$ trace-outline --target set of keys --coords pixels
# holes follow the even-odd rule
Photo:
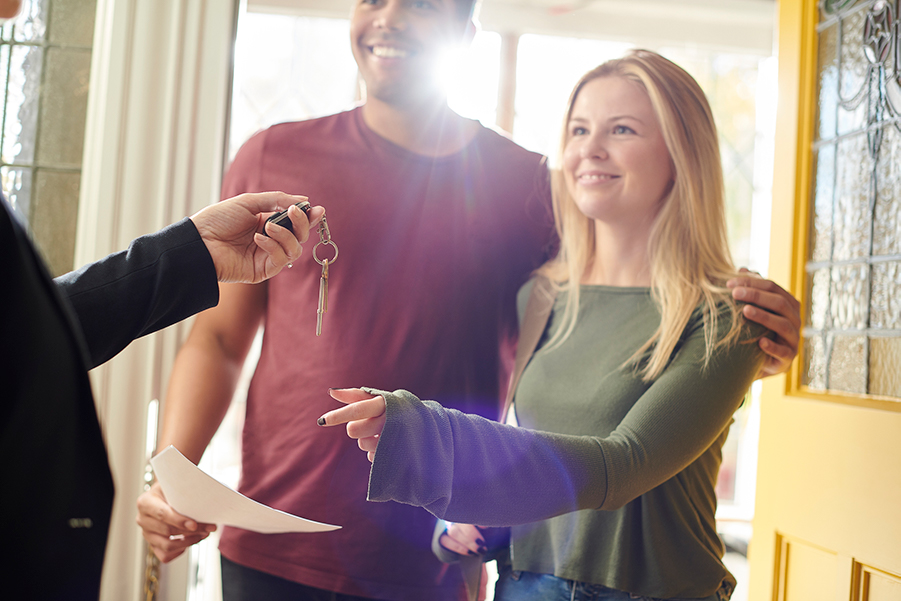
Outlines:
[[[320,220],[317,231],[320,240],[313,248],[313,258],[322,268],[320,281],[317,316],[316,336],[321,335],[322,322],[323,316],[328,307],[328,289],[329,267],[338,257],[338,248],[331,238],[326,218],[324,215]],[[285,210],[270,216],[268,220],[293,232],[292,224]],[[330,258],[319,258],[317,250],[322,246],[331,246],[334,250],[334,255]],[[309,217],[312,205],[307,201],[302,201],[294,204]]]

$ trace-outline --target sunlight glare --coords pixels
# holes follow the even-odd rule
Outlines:
[[[445,52],[439,70],[439,78],[448,96],[448,103],[453,110],[464,117],[478,120],[487,127],[494,127],[497,108],[497,94],[499,79],[501,37],[497,33],[480,31],[475,36],[471,44],[465,47],[456,47]]]

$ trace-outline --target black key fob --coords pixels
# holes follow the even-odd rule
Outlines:
[[[292,224],[287,214],[287,209],[274,214],[267,219],[267,223],[272,222],[293,232]],[[294,204],[308,216],[311,210],[311,204],[307,201],[301,201]],[[264,227],[263,234],[269,237]]]

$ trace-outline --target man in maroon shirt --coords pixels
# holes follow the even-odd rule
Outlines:
[[[261,323],[265,328],[261,355],[249,390],[243,438],[241,492],[265,504],[344,528],[333,533],[264,535],[226,527],[221,542],[224,599],[378,599],[407,601],[462,599],[465,593],[459,568],[438,563],[429,549],[434,518],[422,510],[397,504],[365,503],[368,462],[339,432],[318,428],[316,418],[333,407],[327,387],[371,385],[386,389],[405,388],[458,409],[495,417],[502,369],[498,348],[515,330],[515,292],[549,251],[552,237],[546,169],[540,156],[451,111],[434,76],[440,51],[472,33],[471,0],[364,0],[356,3],[351,20],[351,45],[366,88],[366,103],[351,111],[305,122],[280,124],[254,136],[240,150],[224,181],[223,194],[276,189],[305,195],[327,208],[330,227],[342,253],[330,270],[329,303],[321,338],[314,335],[320,269],[311,261],[260,286],[222,285],[219,306],[200,315],[176,362],[167,396],[159,449],[171,444],[197,463],[227,409],[248,349]],[[157,486],[140,498],[138,520],[157,557],[167,562],[207,535],[213,525],[198,524],[171,510]],[[772,373],[785,370],[796,352],[798,323],[788,296],[774,284],[750,279],[742,289],[762,308],[757,319],[777,332],[780,343],[764,349],[773,354]]]

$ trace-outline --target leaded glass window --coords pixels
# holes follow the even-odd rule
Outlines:
[[[822,0],[819,7],[817,85],[817,119],[814,130],[813,153],[814,174],[811,190],[808,257],[806,267],[807,297],[802,384],[813,390],[901,398],[901,23],[898,19],[899,0]]]
[[[70,271],[73,266],[76,217],[77,213],[96,0],[24,0],[18,16],[0,26],[0,173],[4,193],[15,209],[29,225],[33,236],[54,274]]]

